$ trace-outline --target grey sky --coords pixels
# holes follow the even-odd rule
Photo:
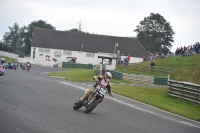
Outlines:
[[[82,24],[82,30],[91,33],[106,35],[116,36],[131,37],[135,37],[137,33],[133,32],[133,31],[139,23],[145,17],[149,16],[151,12],[161,14],[167,21],[171,23],[172,28],[175,33],[173,46],[171,50],[174,52],[177,47],[190,45],[200,41],[200,36],[199,32],[200,28],[200,0],[141,0],[143,1],[135,0],[101,0],[97,1],[91,0],[0,0],[0,40],[2,40],[4,33],[9,31],[8,26],[13,26],[16,21],[20,27],[25,26],[36,20],[43,20],[52,25],[58,30],[68,30],[74,28],[78,28],[78,24],[81,20]]]

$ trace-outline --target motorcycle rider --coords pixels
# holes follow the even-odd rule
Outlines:
[[[112,78],[112,74],[109,72],[105,72],[107,73],[103,76],[104,75],[94,76],[93,75],[93,79],[97,82],[94,86],[94,88],[91,88],[87,90],[83,96],[79,98],[80,101],[84,101],[86,97],[87,97],[92,93],[93,93],[96,88],[100,87],[99,83],[100,85],[101,83],[101,85],[105,90],[107,87],[108,93],[108,94],[112,96],[111,88],[110,83],[110,79]]]
[[[4,70],[2,65],[0,65],[0,76],[3,76],[4,75],[4,71],[6,70]]]
[[[31,69],[31,63],[30,65],[29,61],[27,61],[26,66],[26,67],[30,67]]]
[[[11,69],[11,62],[9,60],[8,64],[8,68]]]
[[[18,68],[18,64],[16,60],[15,59],[14,66],[14,67]]]

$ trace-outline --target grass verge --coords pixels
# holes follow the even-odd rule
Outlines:
[[[169,89],[157,88],[150,88],[135,86],[114,85],[113,85],[113,87],[112,91],[117,94],[133,99],[147,104],[158,108],[175,114],[191,119],[198,121],[200,121],[200,106],[178,98],[168,96],[167,91]]]

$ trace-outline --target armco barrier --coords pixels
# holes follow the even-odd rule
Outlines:
[[[200,104],[200,85],[191,83],[178,81],[172,80],[168,80],[168,95],[171,96],[176,97],[187,100],[188,101],[198,104]]]
[[[123,78],[121,79],[128,81],[135,82],[133,83],[147,84],[154,84],[154,77],[153,76],[149,76],[139,75],[133,74],[123,73]]]
[[[168,78],[166,78],[154,77],[154,84],[157,85],[167,85],[168,83]]]
[[[117,79],[122,80],[123,74],[123,73],[109,70],[106,70],[106,71],[111,73],[113,78]]]

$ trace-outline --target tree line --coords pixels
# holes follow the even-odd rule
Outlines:
[[[14,23],[14,25],[12,27],[8,26],[9,30],[8,32],[5,32],[4,36],[3,34],[3,39],[0,43],[0,50],[1,50],[13,53],[19,54],[20,56],[29,55],[31,51],[31,44],[34,27],[46,29],[49,29],[56,30],[56,28],[50,24],[42,20],[38,20],[40,21],[35,21],[31,22],[28,26],[18,27],[20,26],[16,23]]]
[[[174,32],[169,22],[167,22],[164,18],[164,17],[159,14],[157,14],[151,13],[150,16],[144,18],[144,20],[140,21],[140,24],[136,26],[137,28],[133,31],[137,33],[137,38],[143,46],[148,52],[155,53],[163,53],[165,54],[169,52],[172,45],[171,43],[175,41],[173,39]],[[12,27],[8,26],[9,31],[7,32],[3,35],[3,39],[0,43],[0,50],[18,54],[21,56],[28,55],[30,55],[31,49],[31,44],[34,27],[45,29],[57,30],[56,29],[56,28],[50,24],[42,20],[37,20],[39,21],[34,21],[29,24],[28,26],[24,26],[20,27],[16,22]],[[76,32],[78,32],[87,33],[79,30],[81,29],[77,29],[75,28],[67,31]],[[87,34],[91,34],[88,31]]]

